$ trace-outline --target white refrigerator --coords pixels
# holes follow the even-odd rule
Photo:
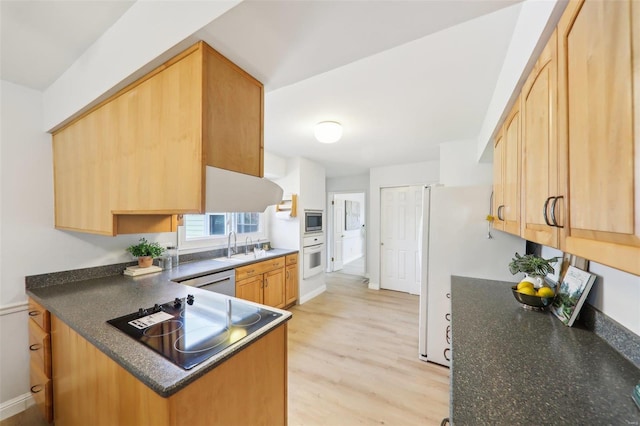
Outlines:
[[[424,188],[422,218],[422,256],[419,328],[419,355],[420,359],[450,367],[451,353],[451,306],[450,299],[452,275],[509,281],[515,280],[508,270],[508,265],[516,251],[523,255],[525,248],[525,240],[500,231],[489,230],[486,218],[490,211],[491,185],[459,187],[433,186]]]

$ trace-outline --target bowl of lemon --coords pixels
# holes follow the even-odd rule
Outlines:
[[[522,304],[525,309],[539,310],[543,310],[552,304],[555,297],[555,292],[551,287],[543,286],[536,289],[530,281],[522,281],[517,285],[512,287],[513,294],[516,300]]]

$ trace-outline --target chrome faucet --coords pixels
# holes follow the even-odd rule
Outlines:
[[[228,236],[227,256],[227,258],[231,258],[232,250],[235,255],[237,252],[237,240],[236,233],[232,231],[231,231]],[[231,244],[231,238],[232,234],[234,238],[234,246],[232,249]]]
[[[250,246],[254,245],[253,244],[251,237],[247,236],[245,240],[245,255],[247,255],[249,254]],[[253,251],[253,248],[251,248],[251,251]]]

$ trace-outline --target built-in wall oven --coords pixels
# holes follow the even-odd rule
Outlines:
[[[306,279],[322,273],[324,269],[325,261],[325,238],[323,234],[313,234],[303,236],[303,278]]]
[[[304,230],[305,234],[312,233],[323,233],[323,210],[305,210],[304,213]]]

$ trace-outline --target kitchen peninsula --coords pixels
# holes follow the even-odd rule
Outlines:
[[[139,277],[115,275],[45,286],[36,280],[27,280],[27,292],[32,301],[42,306],[50,316],[54,421],[60,425],[86,424],[88,419],[94,424],[210,425],[215,424],[287,424],[287,321],[292,317],[288,311],[267,307],[275,319],[255,330],[191,369],[185,370],[111,325],[107,321],[154,305],[180,300],[183,304],[192,296],[191,301],[212,311],[230,301],[238,308],[265,310],[264,306],[176,283],[171,280],[229,269],[231,265],[215,261],[200,261],[182,265],[171,270]],[[225,318],[224,308],[218,315]]]

